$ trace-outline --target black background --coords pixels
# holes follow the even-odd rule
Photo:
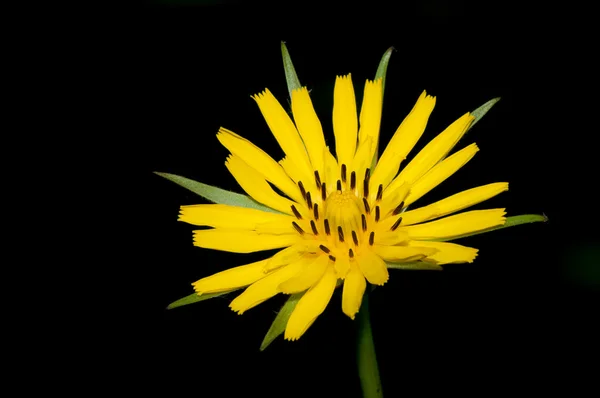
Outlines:
[[[379,61],[388,46],[395,46],[387,73],[380,144],[384,146],[423,90],[438,97],[436,107],[418,149],[458,117],[497,96],[503,99],[459,142],[457,150],[475,141],[481,150],[467,166],[421,200],[423,205],[472,186],[508,180],[511,190],[475,208],[506,207],[508,214],[545,213],[549,223],[526,225],[466,239],[460,243],[481,249],[474,264],[447,266],[444,272],[393,272],[389,282],[371,295],[372,321],[385,396],[419,396],[442,391],[446,393],[537,392],[566,384],[572,391],[590,378],[583,363],[593,357],[597,330],[593,317],[597,296],[597,232],[588,229],[593,197],[584,193],[589,185],[587,162],[592,152],[586,140],[590,130],[578,117],[588,105],[571,90],[580,78],[570,43],[577,42],[577,32],[565,37],[560,13],[488,4],[484,6],[461,2],[426,1],[418,3],[382,2],[321,4],[312,2],[278,4],[261,2],[202,5],[194,1],[149,3],[138,6],[119,33],[113,62],[120,72],[114,110],[126,120],[107,133],[134,173],[128,186],[135,188],[126,204],[127,220],[121,232],[129,237],[128,261],[115,273],[131,296],[123,315],[108,326],[117,342],[111,375],[118,375],[134,392],[205,396],[296,396],[317,395],[361,396],[354,361],[354,323],[341,313],[339,292],[325,312],[298,342],[275,341],[264,353],[259,351],[260,343],[285,298],[277,296],[240,317],[227,308],[231,295],[168,311],[166,305],[192,292],[190,283],[223,269],[264,258],[261,254],[245,256],[192,247],[192,226],[176,222],[179,205],[205,203],[202,199],[151,172],[162,170],[242,193],[223,165],[227,152],[214,137],[221,125],[247,138],[278,159],[283,155],[250,96],[268,87],[284,105],[288,97],[279,44],[285,40],[301,82],[309,88],[328,141],[332,144],[331,117],[334,75],[351,73],[359,102],[365,78],[373,78]]]

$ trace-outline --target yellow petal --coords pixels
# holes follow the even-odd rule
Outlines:
[[[413,203],[452,175],[468,162],[479,150],[476,144],[472,144],[457,152],[436,165],[428,172],[416,182],[412,186],[411,190],[404,203],[408,205]]]
[[[382,79],[380,78],[374,81],[366,80],[360,115],[359,143],[364,142],[370,136],[374,142],[374,147],[377,147],[381,119],[383,94],[382,93]]]
[[[284,335],[285,340],[295,340],[299,339],[325,309],[330,300],[335,288],[337,279],[333,267],[328,267],[322,278],[302,296],[288,321]]]
[[[398,177],[401,180],[411,182],[417,181],[422,176],[447,155],[452,149],[464,134],[474,119],[470,113],[467,113],[453,123],[426,145],[402,171]]]
[[[323,155],[325,167],[325,175],[321,177],[326,184],[327,193],[329,193],[336,189],[336,185],[337,181],[340,177],[340,174],[337,161],[330,151],[328,147],[325,147],[323,151]]]
[[[298,262],[287,265],[271,273],[248,287],[245,291],[234,299],[229,306],[232,310],[240,314],[274,296],[279,293],[277,286],[283,281],[292,277],[302,269],[302,264]]]
[[[338,278],[343,279],[345,278],[350,269],[350,264],[349,259],[346,255],[336,256],[336,260],[334,264],[334,268],[336,272]]]
[[[357,111],[355,95],[350,74],[343,76],[337,76],[335,84],[334,93],[333,120],[333,127],[335,138],[337,158],[340,164],[345,164],[349,166],[354,156],[356,149],[358,124],[357,117]]]
[[[427,221],[432,219],[441,217],[464,209],[484,201],[493,197],[500,193],[508,190],[508,183],[493,183],[463,191],[427,206],[418,209],[407,211],[402,214],[402,225],[406,226]]]
[[[230,172],[245,192],[255,200],[267,206],[287,214],[293,215],[291,207],[294,203],[289,199],[278,195],[270,186],[262,175],[242,160],[237,155],[230,155],[226,162],[226,166]]]
[[[412,239],[417,240],[424,240],[447,239],[483,230],[504,224],[506,220],[505,215],[505,209],[490,209],[488,210],[476,210],[458,214],[422,224],[415,225],[404,227],[403,230],[407,232]]]
[[[279,163],[289,177],[295,182],[301,181],[306,178],[296,167],[294,163],[290,161],[287,157],[284,157],[283,159],[279,161]]]
[[[260,210],[234,206],[221,204],[201,204],[197,205],[185,205],[180,207],[179,221],[186,222],[194,225],[221,228],[243,229],[254,230],[260,224],[267,222],[277,223],[283,225],[291,225],[291,222],[295,220],[295,217],[275,213],[265,212]]]
[[[330,263],[328,256],[323,254],[315,258],[304,257],[304,266],[302,270],[293,277],[283,282],[279,286],[279,290],[284,293],[291,294],[305,291],[317,283],[322,277]]]
[[[322,127],[320,121],[315,112],[313,105],[306,87],[293,90],[291,99],[292,105],[292,109],[295,123],[309,155],[313,170],[318,170],[321,174],[323,171],[323,162],[322,153],[325,143]]]
[[[270,221],[256,224],[254,230],[260,234],[268,234],[279,235],[292,234],[297,232],[291,223],[293,221],[298,221],[294,218],[284,223],[277,221]]]
[[[355,319],[355,315],[359,310],[366,287],[366,282],[364,277],[356,265],[351,268],[346,277],[343,285],[342,302],[342,309],[344,313],[352,319]]]
[[[268,259],[236,267],[223,271],[201,279],[196,282],[192,283],[194,289],[198,294],[217,293],[247,286],[263,278],[267,275],[263,270]]]
[[[370,195],[369,199],[372,201],[375,199],[378,187],[381,183],[385,189],[398,172],[400,165],[406,158],[422,135],[426,127],[430,115],[434,108],[436,100],[435,97],[427,95],[424,90],[417,102],[409,114],[403,121],[396,131],[379,160],[375,170],[371,178]]]
[[[444,242],[411,241],[409,245],[414,246],[427,247],[432,248],[437,250],[437,252],[427,257],[427,261],[433,261],[438,264],[463,263],[469,263],[473,262],[478,253],[478,249],[468,247],[453,243]]]
[[[299,261],[302,257],[307,256],[313,260],[317,257],[315,254],[321,252],[318,247],[320,243],[319,241],[300,240],[299,242],[287,248],[280,251],[270,258],[265,265],[265,272],[267,272],[293,262]]]
[[[289,160],[297,167],[303,176],[308,179],[313,172],[311,169],[308,154],[299,134],[294,124],[284,109],[268,89],[252,97],[257,103],[271,131]]]
[[[373,250],[376,254],[384,260],[390,262],[406,262],[419,260],[425,257],[433,255],[436,251],[436,249],[424,247],[402,246],[396,246],[374,245]]]
[[[228,149],[231,153],[240,157],[244,162],[257,171],[267,180],[272,183],[288,196],[298,202],[303,200],[297,185],[290,178],[279,164],[261,149],[256,146],[251,142],[227,129],[221,127],[217,136],[222,145]]]
[[[406,206],[406,200],[411,190],[411,186],[409,183],[405,183],[390,191],[386,191],[384,195],[382,200],[379,205],[381,210],[382,218],[384,219],[389,216],[392,211],[403,202],[404,202],[403,208]]]
[[[254,231],[227,229],[207,229],[205,230],[198,230],[194,231],[194,246],[210,249],[239,253],[248,253],[286,247],[295,243],[301,238],[298,234],[276,235],[260,234]]]
[[[360,270],[369,283],[377,285],[382,285],[386,283],[389,278],[389,274],[385,263],[380,256],[367,248],[365,248],[356,259]]]
[[[370,167],[371,163],[372,157],[375,151],[375,141],[369,136],[365,141],[359,144],[354,158],[350,168],[350,172],[354,172],[356,176],[356,188],[358,192],[363,192],[363,185],[365,174],[366,169]]]
[[[408,233],[400,230],[390,231],[388,226],[387,230],[383,230],[381,231],[377,230],[375,234],[374,241],[374,245],[381,245],[392,246],[406,243],[409,239]]]

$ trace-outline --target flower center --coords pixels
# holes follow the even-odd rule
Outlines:
[[[335,191],[327,197],[325,204],[325,217],[329,222],[330,226],[338,235],[338,241],[343,242],[347,239],[351,239],[353,230],[355,234],[362,233],[361,219],[363,203],[359,199],[352,191]]]

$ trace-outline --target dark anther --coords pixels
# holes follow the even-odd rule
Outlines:
[[[396,215],[400,213],[404,205],[404,201],[403,201],[393,210],[392,215]]]
[[[346,181],[346,175],[347,169],[346,171],[346,166],[347,165],[343,164],[341,166],[341,177],[343,182],[345,183]]]
[[[341,181],[339,180],[337,180],[336,187],[337,191],[341,192],[342,188]]]
[[[315,202],[313,210],[314,212],[314,216],[315,220],[318,220],[319,218],[318,208],[318,204],[316,203]]]
[[[391,228],[391,231],[393,231],[397,229],[401,222],[402,221],[402,217],[400,217],[393,225]]]
[[[338,226],[337,231],[338,229],[338,234],[340,242],[344,242],[344,238],[343,231],[341,226]]]
[[[364,214],[361,214],[362,228],[364,233],[365,231],[366,233],[367,228],[367,224],[366,217]]]
[[[307,204],[309,209],[312,209],[312,205],[313,205],[312,201],[311,194],[310,192],[307,192],[306,197]]]
[[[325,219],[324,222],[324,228],[327,235],[330,235],[330,228],[328,219]]]
[[[352,171],[351,175],[351,179],[350,186],[351,190],[354,190],[356,186],[356,175],[355,171]]]
[[[328,254],[329,252],[330,254],[330,249],[329,249],[325,246],[324,245],[320,245],[319,248],[324,252]]]
[[[370,211],[370,207],[368,203],[368,201],[366,197],[363,197],[363,202],[365,209],[365,210],[369,215]]]
[[[349,252],[349,257],[352,258],[354,257],[354,253],[352,249],[350,247]]]
[[[295,222],[292,222],[293,227],[297,230],[296,231],[302,235],[304,234],[304,232],[302,228]]]
[[[315,170],[314,172],[315,180],[317,187],[317,189],[319,189],[321,185],[321,182],[320,177],[318,171]]]
[[[352,237],[355,244],[356,245],[358,245],[359,244],[356,232],[354,231],[352,231]]]
[[[336,261],[336,259],[333,255],[329,255],[329,259],[334,262]]]
[[[321,190],[322,200],[325,201],[327,197],[326,187],[326,183],[322,183],[321,188]]]
[[[301,215],[296,208],[295,205],[291,205],[291,208],[294,214],[298,219],[302,219],[302,216]]]
[[[369,182],[370,178],[370,168],[367,168],[365,172],[365,176],[364,180],[367,184]]]
[[[380,208],[381,207],[377,206],[375,208],[375,222],[378,222],[380,218]]]
[[[371,247],[374,243],[374,236],[375,232],[373,231],[372,231],[369,236],[369,245],[371,245]]]
[[[318,235],[318,231],[315,223],[313,219],[312,221],[311,219],[310,224],[314,235]]]
[[[301,192],[301,194],[304,200],[306,197],[306,192],[304,187],[301,181],[298,181],[298,185]]]
[[[377,193],[376,200],[379,201],[382,199],[383,189],[383,185],[381,184],[380,183],[378,189]]]
[[[366,178],[364,181],[364,186],[363,195],[364,197],[368,197],[369,193],[369,189],[368,184],[369,186],[369,182]]]

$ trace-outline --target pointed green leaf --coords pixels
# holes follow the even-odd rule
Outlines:
[[[239,289],[235,289],[223,292],[207,294],[199,295],[196,293],[190,294],[192,295],[187,296],[175,301],[167,306],[167,309],[172,309],[183,306],[203,301],[216,297],[224,295]]]
[[[481,231],[470,233],[447,239],[440,239],[437,241],[449,241],[471,236],[473,236],[497,230],[515,226],[528,223],[541,222],[548,222],[548,217],[544,215],[532,214],[528,214],[526,215],[522,215],[507,217],[505,224],[499,226],[486,229]]]
[[[180,176],[168,173],[154,172],[154,173],[171,181],[201,196],[210,201],[215,203],[256,209],[268,212],[281,214],[279,212],[255,201],[248,196],[229,191],[216,187],[202,183]]]
[[[398,263],[386,262],[387,267],[390,269],[414,270],[434,270],[438,271],[444,269],[440,265],[431,263],[423,262]]]
[[[475,118],[473,122],[471,124],[469,128],[469,129],[473,128],[476,123],[500,100],[499,96],[487,102],[470,113],[475,117]]]
[[[281,48],[286,79],[287,84],[290,97],[291,98],[293,89],[294,90],[302,87],[299,81],[288,50],[285,44],[285,42],[281,42]]]
[[[260,350],[262,351],[266,349],[276,338],[284,332],[288,321],[299,300],[304,294],[304,292],[300,293],[297,293],[290,296],[277,315],[266,335],[261,345]]]
[[[390,47],[384,54],[380,62],[375,76],[375,80],[382,78],[382,96],[385,88],[386,76],[387,69],[392,52],[395,50],[394,47]]]

